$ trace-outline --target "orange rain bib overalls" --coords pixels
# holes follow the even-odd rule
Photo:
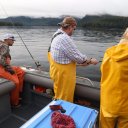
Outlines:
[[[8,72],[4,70],[6,69],[2,68],[4,67],[0,65],[0,77],[3,78],[7,79],[14,82],[16,86],[15,89],[12,90],[10,96],[11,105],[18,105],[19,103],[19,94],[22,90],[24,77],[25,72],[19,67],[13,66],[12,67],[15,72],[16,73],[12,75]],[[7,58],[8,63],[10,63],[10,58]]]

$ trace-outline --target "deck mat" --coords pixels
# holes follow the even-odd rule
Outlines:
[[[12,109],[13,114],[14,114],[20,117],[20,118],[24,118],[24,120],[28,120],[29,119],[44,107],[44,106],[39,105],[41,106],[34,104],[30,104],[28,105],[22,105],[20,108],[16,109]]]
[[[21,120],[12,115],[10,117],[5,120],[5,121],[0,124],[0,128],[19,128],[23,123],[24,125],[24,121]]]
[[[0,128],[18,128],[22,125],[29,119],[33,116],[44,107],[44,106],[33,104],[26,105],[24,104],[25,105],[21,104],[23,105],[17,109],[12,109],[12,114],[4,121],[0,124]]]

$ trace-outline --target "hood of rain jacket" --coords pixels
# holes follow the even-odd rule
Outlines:
[[[117,45],[107,49],[106,52],[107,56],[109,57],[114,61],[121,61],[127,59],[128,59],[128,44],[119,44]]]

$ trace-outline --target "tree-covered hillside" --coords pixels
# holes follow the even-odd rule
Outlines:
[[[76,18],[77,22],[78,22],[78,26],[88,28],[120,28],[122,29],[127,27],[128,25],[128,17],[117,16],[107,15],[100,15],[102,16],[94,15],[86,15],[85,17],[81,18]],[[62,17],[60,18],[43,18],[45,17],[40,18],[36,18],[21,16],[17,17],[9,17],[4,19],[0,19],[0,26],[14,26],[12,25],[19,26],[56,26],[57,24],[57,23],[61,22],[63,18]]]
[[[96,16],[92,16],[88,15],[83,18],[81,20],[79,25],[83,27],[92,28],[126,28],[128,25],[128,17],[115,16],[109,15]]]

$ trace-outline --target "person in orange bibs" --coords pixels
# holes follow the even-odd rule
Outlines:
[[[19,106],[19,95],[22,90],[24,77],[25,72],[19,67],[15,66],[11,66],[10,62],[11,60],[11,58],[9,46],[12,46],[15,40],[13,35],[11,34],[5,34],[3,40],[4,41],[0,41],[0,77],[3,78],[10,80],[14,82],[16,87],[15,88],[15,89],[11,91],[10,97],[11,105],[14,106]]]

